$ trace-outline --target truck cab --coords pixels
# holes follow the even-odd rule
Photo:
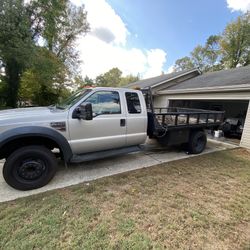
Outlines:
[[[85,90],[88,93],[74,105],[69,108],[68,115],[67,124],[69,136],[69,143],[74,154],[80,154],[105,150],[141,144],[145,142],[147,135],[147,110],[145,104],[144,98],[141,91],[131,90],[119,88],[96,88]],[[91,104],[92,108],[92,118],[89,120],[83,119],[79,119],[75,113],[86,104]]]

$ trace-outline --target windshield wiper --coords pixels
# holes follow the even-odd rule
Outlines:
[[[54,104],[47,107],[50,109],[57,109],[64,110],[65,108],[61,106],[58,105],[58,104]]]
[[[55,108],[63,110],[66,108],[61,106],[60,107],[57,103],[55,106],[54,104]]]
[[[54,104],[52,105],[46,106],[50,109],[55,108],[56,105]]]

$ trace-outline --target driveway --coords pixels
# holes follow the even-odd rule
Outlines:
[[[184,152],[176,148],[166,149],[163,148],[151,141],[149,141],[146,146],[144,151],[121,156],[114,157],[101,160],[93,161],[87,163],[70,165],[66,167],[61,164],[57,173],[53,180],[47,185],[39,189],[28,191],[19,191],[12,188],[6,184],[1,173],[0,178],[0,202],[8,201],[34,194],[78,184],[84,182],[88,185],[88,182],[96,179],[129,171],[153,166],[159,164],[190,157],[194,157],[197,155],[188,155]],[[210,140],[209,139],[206,150],[201,154],[204,154],[236,147],[230,144],[217,142]],[[0,161],[0,171],[2,174],[2,168],[4,161]]]

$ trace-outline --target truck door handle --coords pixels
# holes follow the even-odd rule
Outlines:
[[[126,120],[124,119],[120,119],[120,126],[123,127],[126,125]]]

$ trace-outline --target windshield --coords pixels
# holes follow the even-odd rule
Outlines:
[[[66,109],[72,106],[82,99],[85,96],[93,90],[90,89],[82,89],[84,90],[80,90],[76,92],[72,95],[66,99],[61,101],[60,103],[56,104],[56,108],[62,109]]]

